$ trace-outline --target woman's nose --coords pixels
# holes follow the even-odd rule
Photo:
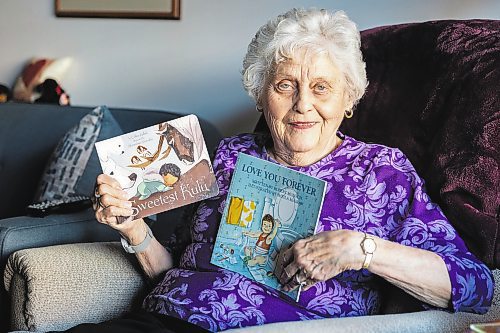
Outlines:
[[[293,108],[294,111],[301,113],[305,113],[312,110],[313,108],[313,99],[312,92],[308,89],[301,89],[296,92]]]

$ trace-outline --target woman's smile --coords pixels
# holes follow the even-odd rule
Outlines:
[[[317,124],[319,123],[315,122],[311,122],[297,121],[295,122],[290,122],[288,123],[293,129],[298,130],[306,130],[311,128]]]

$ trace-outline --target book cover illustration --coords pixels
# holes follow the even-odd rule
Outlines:
[[[239,153],[211,258],[211,263],[220,267],[234,271],[280,291],[280,284],[274,273],[275,264],[279,251],[298,240],[314,234],[321,210],[327,182],[279,165],[244,154]],[[298,288],[290,292],[284,293],[294,299],[298,299]]]
[[[198,119],[194,114],[179,118],[101,141],[95,144],[103,172],[115,178],[126,192],[133,206],[134,218],[140,218],[185,205],[217,195],[219,191]]]

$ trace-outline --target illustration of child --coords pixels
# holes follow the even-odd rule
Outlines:
[[[181,170],[177,165],[170,163],[161,166],[159,173],[161,180],[152,180],[144,179],[144,181],[138,185],[137,190],[136,197],[139,197],[140,200],[144,200],[153,194],[157,192],[164,192],[170,190],[172,187],[178,180],[181,174]]]
[[[146,147],[142,145],[138,145],[136,149],[139,154],[143,157],[150,156],[148,157],[152,156],[152,155]]]
[[[279,221],[274,219],[270,214],[265,214],[262,219],[261,232],[244,231],[243,235],[254,238],[257,238],[256,245],[254,246],[246,246],[244,249],[245,256],[244,261],[249,266],[253,266],[258,265],[262,266],[266,264],[269,254],[270,247],[280,225]]]
[[[137,164],[141,163],[141,159],[138,156],[134,155],[133,157],[132,155],[131,162],[133,164]]]

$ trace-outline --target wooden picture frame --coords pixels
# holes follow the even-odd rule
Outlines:
[[[55,0],[55,13],[57,17],[98,17],[113,18],[172,19],[176,20],[180,19],[180,0],[108,0],[104,1],[100,0]]]

